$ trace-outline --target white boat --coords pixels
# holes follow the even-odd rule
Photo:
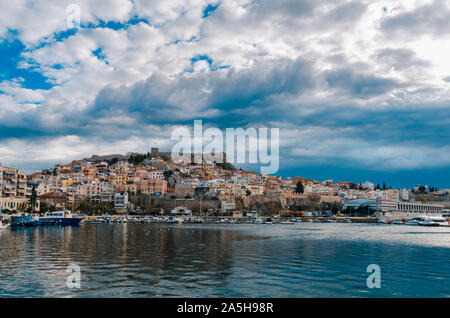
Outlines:
[[[445,217],[439,216],[441,217],[435,216],[425,216],[421,217],[417,217],[418,221],[419,225],[424,226],[443,226],[447,227],[450,226],[450,221],[448,221]]]
[[[257,218],[252,222],[255,224],[262,224],[263,222],[261,218]]]
[[[114,222],[115,223],[127,223],[128,221],[129,220],[125,217],[121,217],[117,218]]]
[[[294,222],[290,221],[281,221],[280,224],[285,224],[289,225],[290,224],[294,224]]]
[[[175,207],[171,212],[172,215],[192,215],[192,211],[191,210],[184,207]]]
[[[383,217],[379,217],[377,221],[377,223],[386,224],[391,224],[394,222],[387,216],[381,216]]]
[[[0,222],[0,230],[8,229],[7,228],[11,225],[9,224],[4,223],[1,219]]]

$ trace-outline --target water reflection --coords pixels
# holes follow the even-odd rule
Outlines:
[[[84,224],[79,227],[49,227],[12,229],[0,232],[0,296],[79,297],[149,297],[162,296],[195,297],[393,297],[444,297],[450,295],[450,269],[447,263],[449,253],[448,230],[404,227],[342,224],[301,224],[293,226],[214,225]],[[366,266],[373,263],[380,265],[382,272],[382,289],[370,290],[366,287]],[[71,290],[66,287],[66,267],[72,263],[79,264],[82,274],[81,289]]]

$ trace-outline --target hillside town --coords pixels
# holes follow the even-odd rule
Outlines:
[[[145,154],[131,153],[120,155],[93,156],[85,159],[56,165],[54,169],[45,170],[28,175],[22,173],[17,169],[0,166],[0,208],[2,213],[33,212],[42,213],[70,209],[75,205],[77,211],[90,215],[127,213],[154,214],[167,212],[180,206],[187,208],[200,215],[210,214],[225,216],[237,216],[256,211],[263,215],[287,215],[294,216],[317,215],[328,216],[338,214],[362,215],[367,216],[377,212],[404,213],[446,213],[450,206],[450,190],[418,185],[411,189],[394,189],[386,184],[376,185],[368,181],[363,183],[345,182],[337,182],[330,180],[318,181],[301,177],[288,178],[242,170],[225,163],[204,162],[200,164],[189,162],[173,162],[169,153],[160,152],[158,148],[153,148]]]

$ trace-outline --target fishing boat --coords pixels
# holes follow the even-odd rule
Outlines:
[[[41,225],[53,225],[72,226],[76,226],[80,224],[83,220],[83,218],[79,217],[74,217],[70,211],[58,211],[54,212],[49,212],[45,213],[44,217],[40,217],[39,221]]]
[[[267,218],[265,222],[263,223],[268,224],[273,224],[273,222],[271,218]]]
[[[39,220],[36,216],[32,215],[23,214],[19,215],[15,215],[11,216],[11,226],[14,227],[31,227],[39,225]]]

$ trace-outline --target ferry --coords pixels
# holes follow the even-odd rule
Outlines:
[[[80,224],[83,220],[83,218],[79,217],[74,217],[70,211],[58,211],[54,212],[49,212],[45,213],[44,217],[41,217],[39,221],[41,225],[53,225],[72,226],[76,226]]]
[[[450,226],[450,221],[449,221],[445,218],[441,216],[442,217],[434,216],[424,216],[422,217],[414,218],[419,220],[418,221],[419,225],[424,226],[446,226],[446,227]]]

